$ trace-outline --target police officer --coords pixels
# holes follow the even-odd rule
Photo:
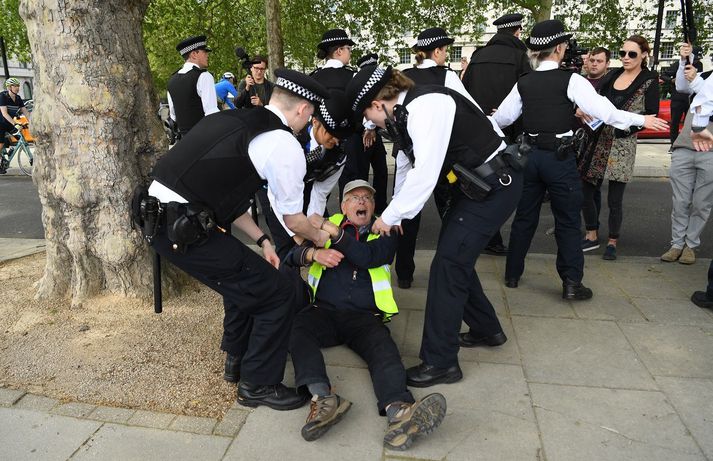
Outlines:
[[[618,128],[627,129],[633,125],[656,129],[666,129],[666,123],[652,115],[641,115],[618,110],[604,97],[597,95],[591,84],[580,75],[559,68],[572,34],[566,33],[560,20],[547,20],[536,24],[526,42],[535,71],[522,76],[499,107],[494,117],[501,127],[509,126],[522,115],[525,135],[532,148],[526,165],[524,190],[512,225],[505,274],[506,287],[516,288],[524,269],[524,260],[537,227],[543,195],[548,191],[555,220],[555,233],[558,249],[556,266],[563,283],[562,297],[571,300],[584,300],[592,297],[592,291],[582,284],[584,259],[581,244],[580,212],[583,199],[580,180],[576,167],[575,151],[573,147],[574,104],[590,115]]]
[[[269,240],[246,212],[255,191],[267,180],[275,194],[275,210],[293,232],[322,246],[329,234],[313,227],[302,213],[302,193],[305,170],[304,153],[291,131],[299,131],[305,126],[314,109],[329,93],[310,77],[295,71],[282,69],[275,72],[278,77],[270,105],[247,111],[223,111],[204,118],[156,164],[148,194],[160,200],[163,212],[158,231],[144,229],[157,253],[223,296],[225,313],[222,347],[230,360],[239,363],[238,403],[247,406],[265,405],[278,410],[288,410],[301,406],[306,400],[293,389],[282,385],[295,293],[289,281],[275,269],[279,261]],[[264,260],[236,238],[224,232],[233,223],[250,237],[263,249]]]
[[[527,47],[520,39],[523,15],[516,13],[502,16],[493,22],[497,29],[497,33],[490,39],[486,45],[474,52],[463,76],[463,83],[468,91],[486,114],[491,114],[507,95],[520,76],[531,70],[527,54]],[[484,252],[495,255],[503,255],[507,254],[507,248],[504,244],[499,230],[486,248]],[[503,130],[509,143],[514,143],[516,136],[522,132],[520,119],[511,126]]]
[[[434,27],[425,30],[418,34],[417,41],[411,48],[416,55],[417,66],[412,68],[406,69],[402,72],[417,84],[433,84],[453,89],[475,103],[456,73],[445,66],[448,56],[447,47],[456,40],[447,35],[445,29]],[[412,218],[401,222],[403,234],[399,240],[395,263],[398,288],[406,289],[410,288],[412,283],[415,269],[414,256],[418,231],[420,226],[421,212]],[[394,194],[397,195],[411,166],[403,151],[398,151],[396,158],[396,170],[394,182]],[[447,197],[440,193],[437,188],[434,198],[440,216],[442,216],[447,206]],[[502,135],[500,129],[495,126],[496,131]]]
[[[213,77],[206,69],[208,65],[208,53],[212,51],[206,44],[206,37],[202,35],[188,38],[179,43],[176,48],[185,61],[184,65],[170,77],[167,87],[168,91],[167,95],[169,106],[170,117],[178,124],[179,131],[183,136],[203,117],[219,111],[217,104],[217,97]]]
[[[522,185],[521,174],[502,154],[505,144],[488,119],[478,107],[462,95],[445,87],[432,85],[414,86],[413,82],[398,71],[390,68],[364,67],[348,86],[347,94],[357,118],[365,117],[380,127],[395,132],[412,167],[399,191],[373,226],[373,231],[388,234],[405,219],[413,218],[421,209],[437,185],[450,189],[450,206],[444,218],[435,256],[431,265],[424,327],[420,355],[423,363],[407,370],[408,385],[419,387],[458,381],[463,377],[458,363],[459,333],[462,320],[470,326],[474,340],[502,336],[502,329],[492,305],[485,295],[474,268],[478,256],[493,234],[514,210],[520,195]]]
[[[344,93],[339,90],[331,90],[329,99],[323,101],[315,111],[307,129],[309,140],[303,146],[306,159],[307,170],[304,180],[305,185],[304,192],[303,211],[308,217],[316,213],[321,215],[325,213],[328,196],[340,178],[347,157],[340,145],[341,141],[352,134],[351,115]],[[270,205],[266,215],[266,220],[275,243],[278,256],[282,261],[295,243],[293,239],[294,234],[285,224],[281,216],[275,216],[274,206]],[[275,195],[269,185],[267,194],[270,204],[275,203]]]

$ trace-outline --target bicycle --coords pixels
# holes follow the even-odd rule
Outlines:
[[[17,155],[18,165],[22,173],[28,176],[32,176],[34,158],[25,134],[31,136],[27,130],[28,124],[25,118],[21,117],[20,119],[16,119],[17,123],[15,126],[17,130],[15,133],[7,134],[4,146],[0,152],[0,159],[2,170],[7,170],[13,158]]]

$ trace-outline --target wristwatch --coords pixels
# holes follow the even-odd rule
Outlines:
[[[703,131],[708,127],[705,126],[692,126],[691,129],[694,133],[699,133]]]
[[[261,248],[262,246],[262,242],[263,244],[265,240],[271,241],[271,239],[268,234],[263,234],[256,242],[257,246]]]

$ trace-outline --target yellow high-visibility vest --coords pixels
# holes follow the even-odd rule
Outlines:
[[[372,287],[377,308],[382,312],[384,321],[388,321],[394,315],[398,314],[398,308],[394,299],[391,284],[390,267],[388,263],[378,267],[368,269],[372,284]],[[312,299],[314,301],[321,276],[325,267],[317,262],[313,262],[308,273],[308,283],[311,289]],[[344,214],[334,214],[328,220],[336,225],[340,226],[344,218]],[[368,233],[367,242],[379,238],[381,234],[376,234]],[[324,248],[329,248],[331,245],[331,240],[327,240]]]

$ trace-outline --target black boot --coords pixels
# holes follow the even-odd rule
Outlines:
[[[448,368],[440,368],[423,363],[419,365],[412,367],[406,370],[407,374],[407,385],[415,387],[428,387],[436,384],[445,383],[455,383],[463,378],[462,372],[458,364]]]
[[[253,385],[242,381],[238,384],[237,395],[237,402],[241,405],[251,407],[256,407],[260,405],[264,405],[273,409],[282,411],[296,409],[301,407],[309,400],[309,396],[298,393],[295,388],[287,387],[281,383],[274,385]]]
[[[235,383],[239,383],[240,374],[240,370],[241,358],[232,355],[228,353],[226,355],[224,371],[224,380],[228,382]]]
[[[563,293],[562,295],[563,299],[574,300],[586,300],[592,298],[593,295],[592,290],[586,287],[580,282],[575,282],[569,279],[565,279],[563,283]]]

